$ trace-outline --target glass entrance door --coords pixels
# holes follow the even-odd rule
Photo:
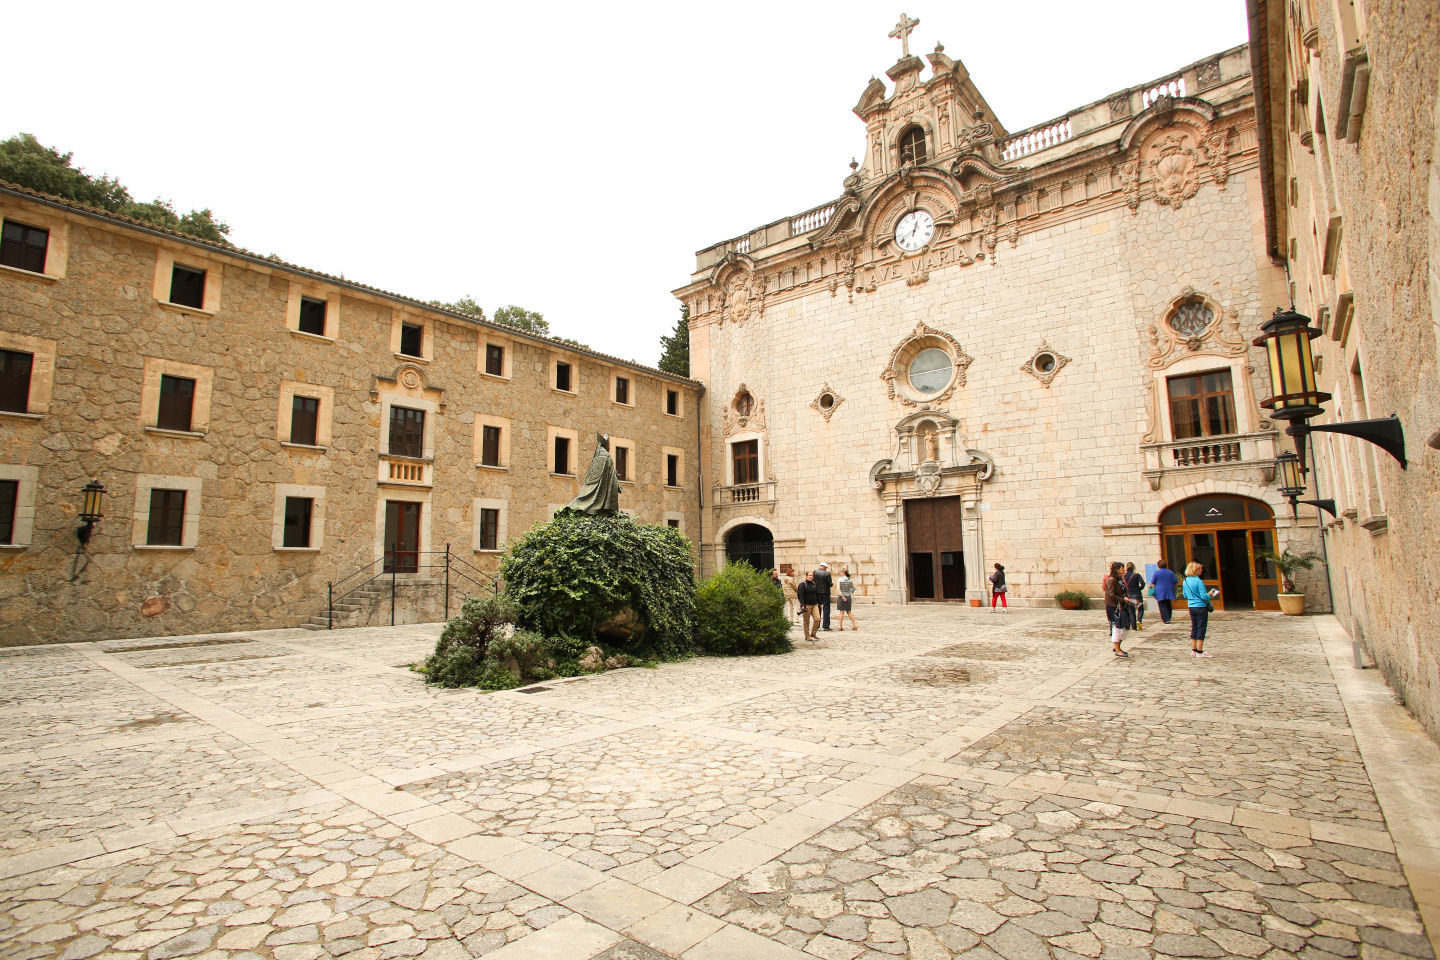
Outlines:
[[[1216,495],[1191,499],[1170,507],[1162,514],[1161,549],[1171,569],[1181,578],[1188,563],[1197,562],[1204,567],[1200,575],[1207,588],[1219,591],[1213,601],[1217,609],[1278,609],[1278,583],[1273,565],[1260,558],[1259,553],[1275,549],[1275,530],[1273,513],[1264,502],[1241,497]]]

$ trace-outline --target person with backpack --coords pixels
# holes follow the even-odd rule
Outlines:
[[[1133,562],[1126,563],[1124,582],[1128,597],[1134,609],[1134,630],[1143,631],[1144,597],[1143,592],[1146,585],[1143,575],[1137,571]]]

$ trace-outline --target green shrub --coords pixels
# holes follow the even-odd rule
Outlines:
[[[500,564],[508,598],[517,606],[516,625],[552,638],[561,637],[578,643],[577,658],[592,643],[644,658],[677,659],[694,651],[695,583],[690,544],[679,532],[668,527],[637,523],[626,516],[595,516],[566,512],[531,529],[510,548]]]
[[[782,592],[774,586],[767,574],[743,562],[728,564],[700,585],[696,599],[699,645],[704,652],[715,655],[746,655],[783,653],[794,648],[788,636],[791,624],[785,613]]]
[[[576,664],[585,647],[572,639],[549,637],[529,630],[517,629],[509,636],[496,638],[490,646],[490,662],[517,673],[521,682],[531,682],[552,679],[557,676],[572,676],[581,672]]]
[[[421,664],[420,671],[429,683],[444,687],[463,687],[480,685],[479,678],[487,671],[489,649],[496,639],[503,637],[515,617],[514,605],[501,596],[466,599],[459,613],[446,623],[431,655]]]

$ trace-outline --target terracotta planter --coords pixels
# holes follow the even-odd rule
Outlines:
[[[982,607],[982,600],[978,598],[972,598],[968,601],[971,607]]]
[[[1070,610],[1079,610],[1082,606],[1079,601],[1071,600],[1060,601],[1061,609]]]
[[[1281,593],[1276,596],[1282,613],[1291,616],[1304,614],[1305,595],[1301,593]]]

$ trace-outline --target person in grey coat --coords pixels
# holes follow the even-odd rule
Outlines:
[[[831,603],[831,592],[833,584],[833,579],[826,562],[821,562],[814,572],[814,581],[819,594],[819,605],[821,609],[822,628],[826,631],[830,631]]]

